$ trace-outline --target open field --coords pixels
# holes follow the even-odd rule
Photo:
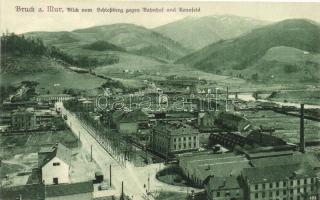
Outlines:
[[[55,142],[60,142],[69,148],[77,147],[78,141],[76,137],[68,130],[52,132],[39,132],[21,135],[8,136],[0,135],[0,148],[1,146],[0,156],[5,159],[13,156],[17,154],[25,154],[34,153],[38,152],[40,148],[44,146],[48,146],[57,143]]]
[[[4,187],[11,186],[22,185],[26,183],[33,168],[36,168],[38,164],[38,157],[37,153],[26,153],[22,154],[18,154],[8,159],[3,160],[3,164],[0,171],[1,173],[1,179],[3,179],[2,183]],[[74,148],[70,150],[72,150],[72,154],[71,169],[70,174],[71,182],[79,182],[84,181],[93,180],[95,172],[100,170],[100,169],[95,162],[90,160],[90,156],[80,149],[78,148]]]
[[[284,139],[289,142],[296,143],[299,141],[300,119],[297,117],[276,113],[272,111],[259,111],[257,112],[247,111],[243,112],[247,118],[255,124],[255,125],[260,126],[260,125],[264,128],[273,128],[276,130],[273,134],[278,136]],[[319,122],[309,120],[305,120],[305,133],[306,141],[316,140],[320,140],[320,126]]]
[[[51,95],[52,94],[57,94],[61,93],[65,88],[84,89],[89,90],[94,89],[102,85],[105,80],[88,74],[80,74],[64,68],[60,66],[57,72],[48,73],[48,72],[31,73],[17,74],[8,73],[6,74],[0,74],[0,78],[1,80],[0,84],[17,84],[23,81],[29,80],[30,81],[35,81],[39,82],[38,88],[39,92],[43,92],[41,88],[45,88],[45,92],[49,91]]]

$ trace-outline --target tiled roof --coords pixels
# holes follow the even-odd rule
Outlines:
[[[273,182],[288,179],[305,178],[310,177],[314,177],[316,176],[312,168],[309,164],[305,163],[304,163],[299,164],[286,165],[268,166],[264,167],[248,168],[244,169],[242,173],[245,178],[247,178],[248,182],[251,184],[269,182]]]
[[[93,191],[93,183],[92,181],[88,181],[86,182],[79,182],[77,183],[65,184],[49,185],[45,186],[45,196],[47,197],[66,196],[70,195],[88,193],[92,193]]]

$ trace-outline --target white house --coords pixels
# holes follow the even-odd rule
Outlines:
[[[62,144],[59,143],[54,146],[49,148],[42,148],[38,154],[38,159],[39,157],[38,163],[39,169],[41,169],[42,178],[42,182],[46,185],[57,184],[66,183],[70,183],[70,176],[71,156],[72,154],[70,150]]]

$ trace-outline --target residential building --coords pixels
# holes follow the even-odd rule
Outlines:
[[[70,183],[70,176],[71,156],[72,154],[70,150],[66,147],[60,143],[58,143],[52,147],[46,148],[41,148],[39,153],[38,154],[38,166],[41,171],[42,177],[42,181],[45,185],[56,184],[66,183]]]
[[[297,164],[275,165],[271,166],[251,168],[244,169],[241,176],[244,182],[245,188],[244,186],[245,199],[252,200],[272,199],[277,200],[279,199],[284,200],[311,200],[319,198],[318,190],[317,177],[312,167],[307,163],[299,163]]]
[[[11,127],[16,130],[31,130],[36,128],[36,115],[33,109],[31,108],[24,109],[20,108],[19,108],[12,113],[11,118]]]
[[[195,129],[189,125],[179,122],[172,121],[170,122],[166,122],[158,124],[152,131],[151,148],[155,151],[163,155],[168,155],[168,154],[181,152],[193,150],[197,150],[199,147],[199,132]]]
[[[207,199],[210,200],[243,200],[243,190],[240,186],[239,181],[240,181],[238,177],[236,176],[219,177],[209,176],[205,181],[205,190],[207,195]]]

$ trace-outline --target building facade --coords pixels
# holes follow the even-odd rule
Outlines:
[[[29,109],[19,109],[15,111],[14,111],[11,116],[11,127],[16,130],[31,130],[36,128],[36,115],[34,111]]]
[[[251,200],[261,200],[265,199],[272,200],[315,200],[319,198],[317,179],[317,177],[311,166],[303,163],[303,164],[273,166],[254,168],[250,168],[244,169],[242,173],[242,177],[244,181],[246,199]]]
[[[152,131],[151,148],[155,151],[159,153],[164,155],[186,151],[195,150],[199,149],[199,132],[195,129],[188,125],[178,122],[168,122],[166,123],[162,123],[156,126]]]
[[[243,200],[243,189],[240,187],[238,177],[231,176],[229,177],[216,177],[212,176],[207,178],[204,185],[205,185],[205,190],[207,195],[207,199],[210,200]]]
[[[41,170],[42,177],[42,181],[45,185],[49,185],[56,184],[54,185],[65,183],[70,183],[70,177],[71,155],[71,151],[61,144],[59,143],[52,147],[48,148],[41,149],[38,155],[39,158],[38,165]]]

